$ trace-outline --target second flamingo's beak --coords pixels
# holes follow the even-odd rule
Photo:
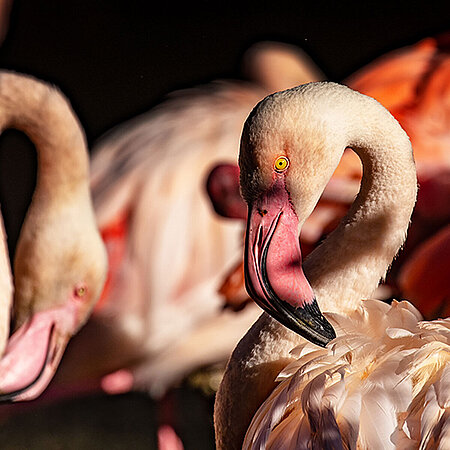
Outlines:
[[[27,321],[10,337],[4,354],[0,362],[0,402],[13,402],[31,400],[39,396],[50,382],[58,366],[70,337],[69,333],[61,330],[61,324],[68,320],[64,317],[65,309],[61,307],[56,309],[36,313]]]
[[[249,205],[249,209],[245,249],[245,275],[246,287],[251,297],[267,312],[284,325],[317,345],[324,347],[328,342],[336,337],[334,329],[321,313],[312,289],[303,272],[301,264],[301,254],[298,233],[299,220],[294,210],[285,186],[284,178],[278,177],[272,187],[253,204]]]

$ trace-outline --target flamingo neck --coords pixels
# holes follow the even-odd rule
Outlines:
[[[36,147],[38,158],[38,172],[35,196],[44,197],[47,202],[62,196],[67,197],[76,187],[82,185],[79,180],[85,180],[87,188],[88,170],[88,157],[87,152],[81,152],[76,149],[86,147],[84,133],[74,114],[65,114],[68,105],[64,99],[57,95],[47,86],[43,84],[34,84],[32,78],[24,77],[16,77],[13,73],[3,72],[0,79],[0,129],[15,128],[26,133]]]
[[[345,218],[333,233],[304,261],[303,268],[322,311],[346,313],[356,308],[362,298],[371,296],[405,238],[417,191],[415,168],[409,139],[396,120],[376,101],[335,83],[317,83],[303,86],[268,97],[254,111],[243,133],[240,156],[242,193],[247,200],[264,188],[265,179],[269,181],[275,154],[280,148],[287,149],[291,162],[286,178],[290,196],[301,225],[312,210],[346,147],[352,148],[362,160],[364,173],[359,193]],[[290,356],[289,351],[303,339],[264,312],[236,347],[229,363],[216,402],[216,435],[221,448],[241,448],[245,431],[257,409],[276,385],[275,379],[279,368]],[[245,404],[234,400],[246,398]],[[228,438],[229,430],[234,430],[234,435]]]
[[[382,133],[363,133],[364,138],[350,138],[348,144],[360,157],[363,167],[363,177],[359,193],[347,214],[336,229],[310,256],[304,263],[304,271],[313,288],[322,311],[346,313],[356,309],[362,299],[370,297],[384,277],[389,266],[404,242],[417,194],[417,181],[411,146],[408,137],[399,126],[395,124],[392,117],[386,115],[387,119],[384,127],[388,129]],[[355,134],[361,133],[361,128],[370,129],[370,124],[364,123],[359,126],[354,125]]]

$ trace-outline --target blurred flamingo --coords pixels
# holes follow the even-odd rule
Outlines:
[[[1,283],[3,298],[1,314],[1,350],[5,349],[0,364],[0,401],[30,400],[38,396],[51,380],[69,340],[84,324],[101,292],[106,274],[106,253],[96,225],[89,189],[88,156],[83,132],[66,99],[55,89],[42,82],[26,76],[2,71],[0,75],[0,129],[16,128],[26,133],[35,144],[38,157],[38,174],[36,188],[18,241],[14,265],[14,334],[7,340],[9,326],[12,289],[8,258],[2,228],[1,249]]]
[[[65,390],[87,391],[100,388],[110,393],[126,392],[132,389],[143,390],[158,398],[193,370],[206,365],[225,362],[234,346],[259,313],[255,304],[238,315],[223,308],[223,301],[218,289],[224,273],[241,254],[243,229],[240,223],[220,218],[213,212],[205,187],[205,179],[217,161],[235,161],[241,128],[245,118],[255,103],[267,93],[324,77],[303,52],[291,46],[273,43],[260,43],[250,49],[244,59],[244,70],[253,81],[219,81],[206,86],[172,94],[167,101],[150,112],[118,127],[100,141],[93,152],[91,184],[97,221],[107,248],[110,267],[105,289],[88,324],[70,345],[49,398]]]

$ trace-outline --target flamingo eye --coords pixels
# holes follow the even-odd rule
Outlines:
[[[80,286],[75,289],[75,293],[76,297],[81,298],[85,296],[87,292],[87,288],[84,286]]]
[[[274,169],[278,172],[284,172],[289,166],[289,159],[285,156],[279,156],[275,161],[274,165]]]

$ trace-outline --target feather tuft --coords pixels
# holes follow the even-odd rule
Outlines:
[[[322,349],[306,344],[296,347],[290,354],[295,358],[282,372],[278,378],[280,383],[256,414],[247,434],[244,448],[290,449],[317,448],[343,448],[347,449],[368,448],[449,448],[450,436],[450,340],[450,319],[422,322],[420,313],[406,301],[394,302],[391,306],[377,300],[365,300],[358,310],[346,317],[336,314],[327,314],[339,334],[326,349]],[[267,447],[251,447],[252,441]]]

